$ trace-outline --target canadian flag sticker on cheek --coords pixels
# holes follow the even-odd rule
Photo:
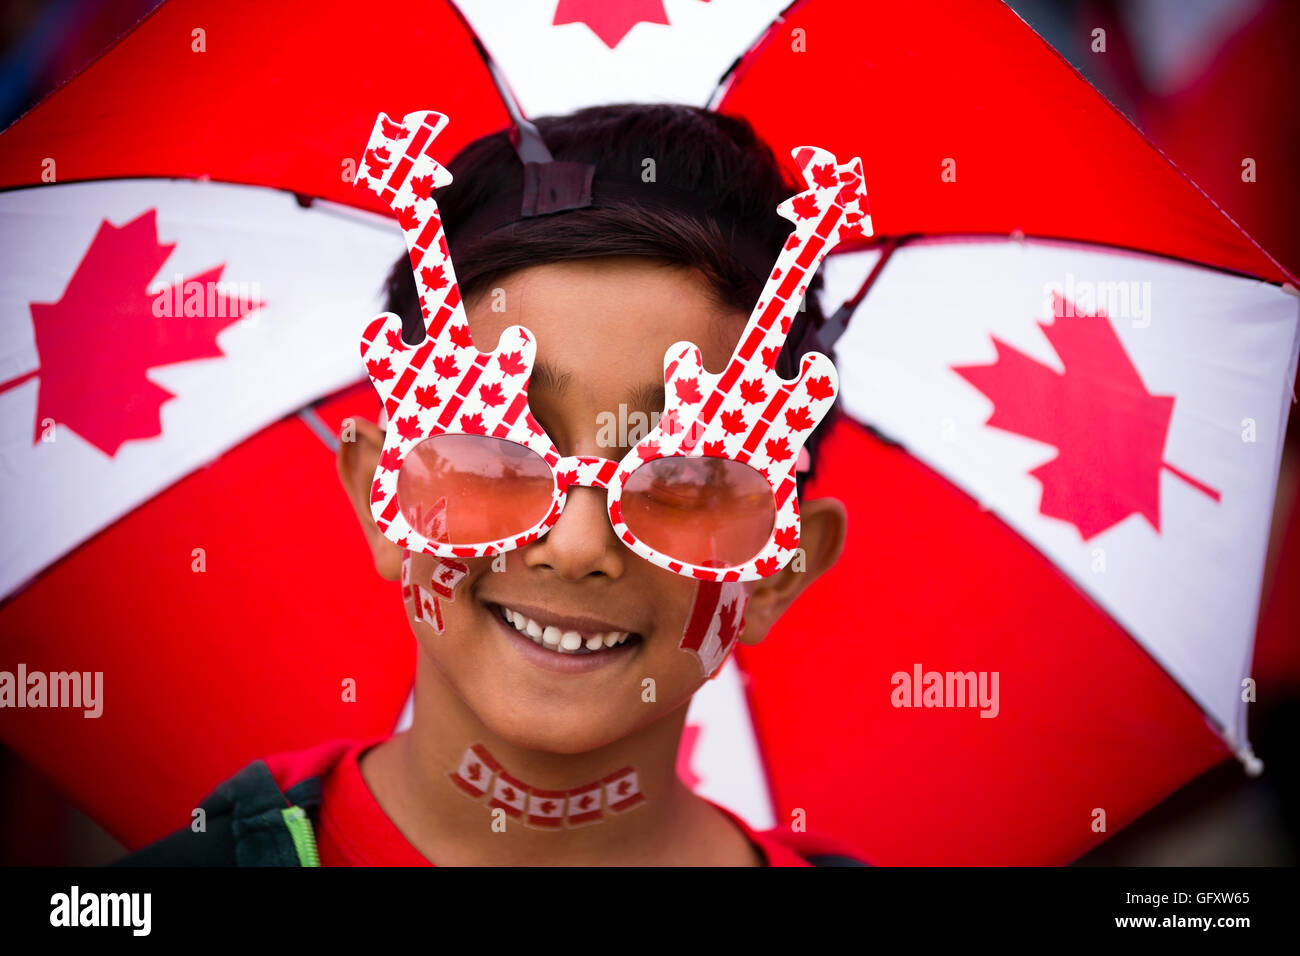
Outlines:
[[[681,650],[694,654],[698,658],[705,678],[712,677],[727,657],[743,629],[748,596],[743,585],[736,582],[701,581],[698,585],[694,602],[679,646]]]

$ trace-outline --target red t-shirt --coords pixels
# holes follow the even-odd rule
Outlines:
[[[358,761],[364,751],[388,738],[384,736],[363,740],[339,739],[302,750],[278,753],[264,759],[283,791],[308,777],[323,776],[321,809],[315,833],[321,866],[427,866],[434,865],[413,847],[379,805],[362,776]],[[790,844],[804,844],[805,853],[837,852],[818,837],[775,830],[753,831],[742,819],[714,803],[758,849],[768,866],[811,866]]]

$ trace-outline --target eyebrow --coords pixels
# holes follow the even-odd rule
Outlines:
[[[534,365],[529,390],[534,387],[543,388],[555,396],[560,397],[566,392],[573,380],[573,373],[559,369],[539,358]],[[645,409],[652,412],[661,412],[664,408],[666,396],[663,384],[658,382],[648,382],[630,390],[628,394],[628,407],[634,409]]]

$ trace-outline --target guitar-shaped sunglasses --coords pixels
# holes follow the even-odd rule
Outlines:
[[[797,377],[786,381],[774,371],[809,280],[826,254],[843,238],[872,235],[860,157],[841,165],[827,150],[803,146],[791,151],[809,188],[783,202],[776,211],[794,224],[725,369],[715,376],[704,369],[700,349],[686,340],[670,345],[664,358],[665,408],[657,424],[619,460],[590,456],[563,456],[529,411],[528,388],[536,350],[534,336],[520,324],[506,327],[492,353],[475,349],[433,193],[453,178],[431,155],[432,144],[449,119],[435,111],[418,111],[397,122],[380,113],[358,172],[357,185],[370,188],[392,207],[406,237],[426,334],[414,345],[403,340],[401,319],[391,312],[376,316],[362,335],[361,354],[388,416],[386,438],[370,492],[371,513],[385,537],[407,550],[448,558],[488,557],[525,546],[541,537],[558,521],[571,486],[605,489],[608,515],[618,539],[642,558],[677,574],[704,581],[749,581],[771,576],[788,564],[799,544],[800,527],[795,475],[800,450],[834,402],[839,382],[833,361],[817,351],[803,355]]]

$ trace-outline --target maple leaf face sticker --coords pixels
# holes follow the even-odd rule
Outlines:
[[[39,385],[33,441],[40,441],[43,420],[50,419],[64,425],[108,456],[114,456],[126,441],[161,436],[161,406],[175,395],[146,378],[148,370],[180,362],[224,356],[216,342],[216,334],[265,304],[227,295],[216,288],[225,268],[222,263],[153,294],[147,289],[177,245],[158,243],[155,210],[151,209],[119,228],[104,219],[57,303],[30,303],[39,369],[4,384],[7,390],[37,376]]]
[[[1104,311],[1085,316],[1055,293],[1053,322],[1037,322],[1066,369],[1061,374],[992,336],[998,360],[985,366],[953,366],[954,370],[995,404],[986,425],[1056,446],[1058,456],[1029,472],[1042,483],[1041,514],[1073,524],[1085,542],[1138,513],[1160,533],[1160,476],[1166,470],[1218,503],[1221,494],[1164,460],[1164,450],[1176,397],[1152,395],[1146,388]]]

